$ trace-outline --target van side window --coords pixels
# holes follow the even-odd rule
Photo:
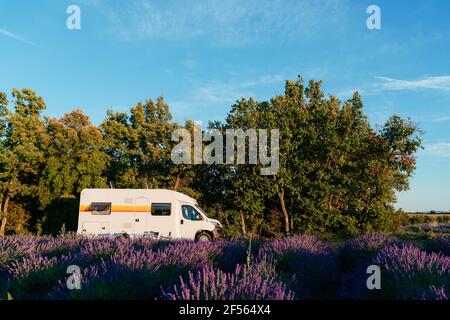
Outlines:
[[[90,208],[92,216],[93,215],[110,215],[111,213],[111,203],[91,203]]]
[[[151,206],[151,215],[154,216],[170,216],[171,214],[171,203],[153,203]]]
[[[183,218],[187,219],[188,220],[197,221],[202,220],[202,218],[199,212],[193,207],[189,205],[182,205],[182,212]]]

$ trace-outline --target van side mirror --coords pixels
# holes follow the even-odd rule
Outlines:
[[[180,221],[180,224],[184,224],[184,220],[182,218]]]

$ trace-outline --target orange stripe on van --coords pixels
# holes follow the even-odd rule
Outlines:
[[[151,206],[122,206],[118,205],[120,206],[112,206],[111,211],[114,212],[150,212],[151,210]],[[80,207],[79,211],[82,212],[91,212],[90,205],[80,205]]]

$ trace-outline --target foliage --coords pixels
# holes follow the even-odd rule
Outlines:
[[[421,224],[428,223],[432,221],[431,217],[424,215],[419,215],[415,216],[409,217],[409,219],[408,223],[413,225],[416,224]]]
[[[307,87],[300,77],[297,82],[287,81],[284,94],[263,102],[241,99],[233,106],[222,128],[280,128],[280,168],[275,176],[261,176],[259,172],[260,166],[238,165],[231,170],[233,190],[231,197],[242,212],[241,221],[245,223],[247,228],[260,235],[279,236],[281,232],[310,233],[320,235],[331,234],[351,235],[368,232],[398,229],[397,217],[393,207],[396,191],[408,188],[408,180],[415,167],[414,153],[421,145],[420,130],[412,123],[397,116],[391,117],[378,132],[372,128],[363,112],[363,104],[358,93],[343,104],[335,97],[326,98],[321,88],[321,82],[310,81]],[[278,211],[278,219],[271,214]]]
[[[445,255],[450,256],[450,235],[446,234],[448,235],[440,235],[427,242],[426,246],[426,250],[430,252],[437,252],[435,253],[441,252]]]
[[[448,280],[450,276],[450,258],[441,254],[432,253],[428,253],[412,246],[403,246],[392,245],[383,247],[369,262],[363,263],[351,272],[345,277],[343,282],[344,286],[341,294],[344,299],[383,299],[406,300],[447,300],[450,292],[450,284]],[[367,278],[366,267],[373,264],[380,267],[381,273],[381,290],[369,290],[366,285],[365,281]]]
[[[327,244],[321,240],[313,236],[303,235],[298,235],[284,238],[267,243],[261,246],[258,258],[259,262],[266,266],[272,264],[274,268],[273,272],[280,275],[296,293],[297,298],[306,294],[315,299],[323,299],[332,298],[336,293],[339,283],[339,275],[336,261],[333,253]]]
[[[437,219],[438,223],[449,223],[450,221],[450,215],[446,215],[444,216],[438,216]]]
[[[171,153],[176,143],[170,138],[175,129],[184,128],[193,133],[196,127],[191,120],[182,125],[174,122],[168,106],[162,97],[138,103],[127,112],[108,110],[105,120],[98,126],[92,124],[87,116],[77,109],[58,119],[41,116],[46,106],[43,99],[30,89],[12,90],[12,101],[8,101],[6,93],[0,93],[0,234],[29,232],[57,234],[64,223],[68,231],[74,231],[77,214],[75,207],[67,204],[78,197],[83,188],[106,187],[109,182],[119,188],[164,188],[182,191],[197,199],[209,215],[224,221],[227,235],[274,238],[293,233],[346,236],[377,231],[396,231],[404,222],[404,213],[394,211],[395,193],[408,188],[408,182],[415,168],[415,153],[421,146],[421,131],[409,120],[394,115],[378,130],[372,128],[363,110],[363,103],[358,92],[345,103],[323,92],[320,81],[311,81],[306,85],[300,77],[295,81],[286,81],[283,93],[265,101],[242,98],[232,105],[224,122],[212,122],[207,129],[223,133],[230,129],[279,129],[279,148],[272,145],[279,154],[279,167],[275,175],[261,175],[262,164],[174,164],[171,159]],[[247,154],[250,146],[250,139],[244,139]],[[212,142],[204,142],[202,148],[209,147]]]
[[[400,245],[400,242],[394,237],[390,237],[380,234],[369,234],[367,235],[361,235],[356,237],[351,240],[346,242],[342,249],[341,249],[338,257],[342,270],[348,271],[349,270],[356,267],[363,262],[369,261],[381,248],[387,245]]]
[[[409,219],[407,213],[401,209],[397,209],[399,210],[396,210],[392,217],[392,222],[391,220],[392,226],[392,231],[401,231],[403,227],[409,224]]]
[[[180,284],[174,287],[172,293],[163,293],[162,298],[169,300],[294,300],[294,294],[288,290],[284,284],[272,278],[265,278],[255,269],[248,269],[246,266],[238,265],[233,273],[227,273],[209,267],[195,273],[189,272],[188,279],[186,282],[181,277]]]
[[[81,237],[69,233],[60,237],[8,236],[0,239],[0,297],[6,297],[8,293],[17,300],[32,299],[182,299],[334,299],[340,290],[340,297],[354,299],[448,299],[449,258],[439,253],[428,253],[410,246],[386,245],[381,247],[378,240],[354,240],[356,244],[365,243],[378,248],[369,260],[361,260],[359,266],[344,274],[344,279],[340,283],[341,273],[337,267],[333,253],[325,242],[313,236],[295,236],[273,241],[254,240],[250,243],[242,239],[205,242],[155,240],[148,238],[127,239],[117,238]],[[366,287],[367,274],[365,268],[370,264],[380,265],[382,275],[382,290],[369,292]],[[66,272],[69,265],[78,265],[81,270],[81,290],[69,290],[65,284],[69,276]]]

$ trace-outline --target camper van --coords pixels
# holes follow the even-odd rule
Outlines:
[[[78,225],[78,233],[83,234],[103,236],[123,236],[128,237],[149,236],[157,238],[186,239],[201,241],[206,241],[222,237],[222,226],[219,221],[207,217],[198,205],[196,200],[182,193],[169,190],[157,189],[85,189],[81,192]]]

